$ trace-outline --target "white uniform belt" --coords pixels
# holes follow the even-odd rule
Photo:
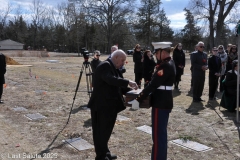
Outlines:
[[[160,86],[156,89],[165,90],[172,90],[172,86]]]

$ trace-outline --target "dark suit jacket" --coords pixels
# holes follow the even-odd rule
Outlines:
[[[207,54],[203,52],[198,51],[198,52],[191,55],[191,59],[192,71],[192,76],[200,76],[205,77],[205,71],[202,70],[202,66],[207,65]]]
[[[4,74],[6,73],[6,61],[5,57],[1,52],[0,55],[0,84],[4,84],[5,82]]]
[[[212,76],[216,74],[214,73],[221,73],[221,60],[218,56],[212,55],[208,60],[209,74],[210,75]]]
[[[117,113],[125,109],[123,94],[127,93],[126,92],[132,90],[129,88],[127,88],[129,81],[123,78],[122,75],[118,69],[117,70],[109,58],[107,60],[100,63],[95,71],[93,85],[94,87],[93,92],[89,101],[88,106],[92,110],[97,111],[101,111],[111,113]]]

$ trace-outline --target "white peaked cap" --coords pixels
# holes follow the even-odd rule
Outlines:
[[[155,50],[158,49],[163,49],[171,47],[171,44],[173,43],[169,42],[152,42],[152,46],[153,45]]]

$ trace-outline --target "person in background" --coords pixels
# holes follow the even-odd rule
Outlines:
[[[227,47],[227,49],[225,51],[228,55],[232,46],[232,44],[228,44]]]
[[[191,74],[191,87],[190,91],[191,91],[193,86],[193,82],[192,69],[192,65],[190,66]],[[194,51],[189,54],[190,56],[190,60],[191,62],[191,58],[192,54],[197,53],[198,49],[197,50],[197,45],[195,45]]]
[[[220,75],[221,69],[221,60],[217,55],[218,50],[217,47],[213,47],[212,52],[212,56],[208,59],[209,75],[209,100],[215,100],[215,93],[217,89],[218,85],[218,81],[221,74]]]
[[[138,43],[135,47],[133,55],[134,69],[135,77],[135,81],[138,85],[140,89],[141,87],[141,82],[143,75],[143,54],[141,50],[141,47]]]
[[[238,69],[238,60],[234,60],[232,63],[232,70],[231,70],[227,72],[225,80],[223,81],[224,89],[222,97],[220,104],[220,106],[224,107],[225,108],[230,112],[235,112],[236,105],[237,91],[237,76],[239,76]],[[240,98],[239,96],[238,98]]]
[[[111,57],[106,60],[101,62],[96,69],[93,80],[94,89],[89,101],[88,106],[91,110],[92,132],[93,136],[93,140],[96,154],[95,160],[108,160],[117,159],[117,156],[112,154],[111,153],[108,147],[108,142],[112,133],[116,120],[117,114],[126,108],[124,104],[124,100],[123,95],[127,92],[131,90],[131,88],[136,89],[139,89],[136,83],[130,80],[124,79],[121,74],[119,70],[125,63],[126,59],[126,55],[124,51],[120,50],[117,50],[112,53]],[[132,88],[127,87],[128,85]]]
[[[98,65],[101,61],[102,60],[99,60],[101,53],[100,55],[100,51],[96,50],[94,52],[94,57],[90,63],[93,74],[94,73]]]
[[[108,58],[111,58],[111,54],[115,51],[118,50],[118,46],[114,45],[111,47],[111,52]],[[126,69],[123,65],[120,69],[119,67],[119,70],[122,74],[126,72]]]
[[[3,84],[5,84],[5,79],[4,75],[6,72],[6,58],[4,54],[0,53],[0,103],[4,103],[2,99],[3,89]]]
[[[156,69],[149,84],[144,88],[137,98],[132,101],[128,102],[134,108],[138,108],[140,103],[151,94],[151,101],[152,111],[151,115],[152,119],[152,136],[153,144],[152,149],[151,160],[167,160],[167,127],[168,123],[169,115],[173,107],[173,100],[172,87],[175,80],[175,66],[170,62],[171,58],[170,55],[171,49],[170,45],[173,43],[169,42],[153,42],[152,45],[154,46],[156,59],[157,59],[157,64]]]
[[[192,54],[191,59],[192,70],[193,76],[193,102],[198,102],[205,101],[201,99],[202,94],[204,87],[205,77],[205,73],[208,68],[207,63],[207,54],[204,52],[203,51],[205,47],[204,48],[204,43],[200,41],[199,43],[198,41],[197,48],[198,49],[197,53]]]
[[[238,59],[238,49],[236,45],[232,45],[231,49],[229,51],[228,58],[226,66],[226,72],[229,72],[227,71],[232,70],[232,63],[233,61]]]
[[[179,43],[174,47],[173,52],[173,59],[176,67],[176,71],[175,84],[174,82],[175,89],[179,89],[178,84],[179,86],[179,82],[181,81],[181,76],[182,76],[184,72],[185,62],[185,54],[182,48],[182,44],[180,43]]]
[[[143,76],[144,80],[145,84],[144,82],[144,87],[148,86],[147,85],[151,80],[152,74],[153,76],[154,69],[156,65],[155,61],[154,60],[153,56],[150,50],[146,50],[144,53],[143,68]]]
[[[223,87],[222,82],[225,78],[226,72],[226,66],[228,58],[227,54],[224,49],[223,45],[219,45],[218,48],[218,54],[217,54],[221,59],[222,66],[221,69],[220,85],[219,89],[221,93],[223,91]]]

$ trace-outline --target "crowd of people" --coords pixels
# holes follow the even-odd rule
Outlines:
[[[179,91],[179,84],[182,78],[184,71],[186,58],[182,43],[178,43],[175,47],[171,48],[171,42],[153,42],[154,49],[154,53],[147,49],[143,51],[140,45],[136,44],[133,55],[135,81],[124,78],[123,73],[127,72],[124,66],[127,57],[125,52],[115,45],[111,47],[111,52],[106,60],[102,61],[98,58],[102,55],[98,50],[94,51],[93,59],[90,63],[93,74],[93,91],[89,101],[88,106],[91,110],[91,114],[93,139],[96,155],[96,160],[108,160],[117,159],[117,156],[111,153],[108,147],[108,142],[112,133],[118,113],[126,109],[125,103],[123,95],[132,90],[140,89],[142,85],[142,78],[144,81],[144,87],[138,97],[127,103],[132,104],[132,108],[138,108],[143,100],[150,96],[150,102],[152,109],[151,113],[152,123],[152,140],[153,140],[151,160],[167,160],[167,127],[169,116],[173,107],[173,102],[172,85],[175,90]],[[198,103],[204,101],[201,97],[203,92],[206,73],[209,69],[209,101],[216,100],[216,93],[219,86],[219,92],[223,92],[220,105],[225,108],[230,112],[234,112],[236,107],[238,70],[238,49],[236,45],[228,44],[226,51],[222,45],[212,48],[210,56],[204,51],[205,47],[204,43],[200,41],[195,47],[195,51],[190,54],[191,68],[190,66],[192,79],[191,83],[193,102]],[[5,81],[4,76],[6,72],[6,63],[4,54],[0,54],[0,103],[4,103],[1,98]],[[172,51],[172,58],[170,54]]]
[[[167,127],[169,115],[173,107],[172,85],[175,90],[179,91],[179,83],[184,72],[186,58],[182,43],[178,43],[175,47],[171,48],[169,42],[153,42],[154,49],[154,53],[149,50],[143,50],[139,44],[136,44],[133,55],[135,82],[124,78],[121,70],[125,64],[126,54],[116,46],[112,46],[112,51],[107,60],[93,68],[94,74],[94,87],[92,96],[89,102],[89,106],[91,110],[93,133],[93,137],[96,154],[96,160],[104,159],[107,160],[118,158],[110,153],[107,144],[114,126],[117,114],[124,109],[123,99],[122,95],[133,89],[141,88],[143,78],[144,82],[144,87],[138,97],[127,103],[132,104],[132,108],[138,108],[143,100],[150,95],[151,96],[152,118],[152,138],[153,142],[151,160],[165,160],[167,157]],[[238,50],[236,45],[228,44],[226,51],[222,44],[217,47],[213,47],[210,56],[204,51],[205,47],[204,43],[200,41],[195,46],[195,50],[190,54],[191,68],[191,85],[193,102],[198,103],[204,101],[201,97],[203,93],[206,71],[209,70],[209,97],[208,101],[216,100],[216,93],[218,89],[222,96],[220,105],[229,111],[234,112],[236,107],[238,66]],[[98,60],[100,52],[96,51],[92,63]],[[169,55],[172,51],[172,57]],[[127,87],[129,84],[130,88]]]

